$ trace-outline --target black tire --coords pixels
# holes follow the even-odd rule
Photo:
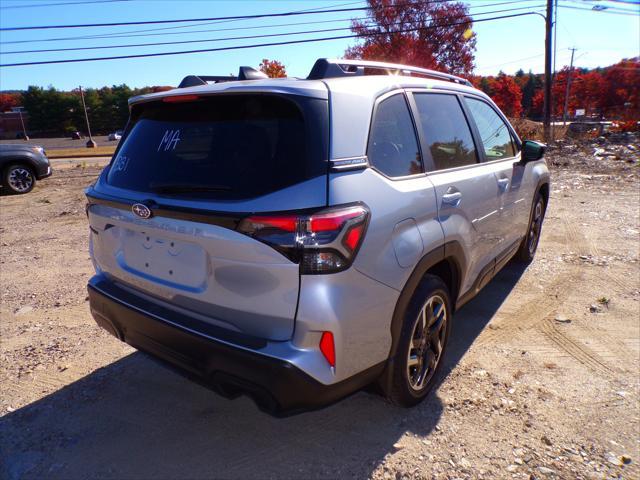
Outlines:
[[[428,394],[438,380],[451,330],[452,311],[449,291],[447,287],[439,277],[431,275],[426,275],[418,286],[411,299],[405,313],[402,328],[391,375],[391,384],[387,396],[390,401],[399,406],[410,407],[420,403]],[[419,322],[427,325],[428,346],[424,339],[420,340]],[[434,315],[427,315],[426,323],[422,321],[422,314],[424,307],[429,313],[429,305],[433,299]],[[443,312],[443,323],[437,328],[438,312]],[[420,369],[426,368],[422,382],[420,382]],[[435,336],[440,346],[440,353],[436,354],[437,348]],[[444,305],[444,311],[436,309],[436,305]],[[431,365],[430,359],[435,360],[435,365]],[[410,365],[410,358],[412,363],[418,361],[416,365]],[[421,345],[420,349],[415,345]]]
[[[513,259],[517,262],[527,264],[531,263],[535,256],[542,231],[542,226],[546,210],[546,205],[544,197],[539,191],[535,196],[530,215],[530,219],[526,234],[522,241],[518,250]]]
[[[23,164],[18,163],[10,165],[4,169],[2,178],[4,187],[8,193],[15,194],[24,194],[30,192],[34,187],[36,183],[36,178],[33,170],[30,166]]]

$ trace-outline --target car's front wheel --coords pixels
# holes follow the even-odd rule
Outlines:
[[[442,366],[444,356],[450,333],[452,312],[449,291],[440,278],[427,274],[416,290],[405,313],[404,320],[392,373],[392,387],[388,393],[388,397],[393,403],[408,407],[416,405],[424,399],[437,381],[439,371]]]
[[[530,221],[527,234],[523,239],[518,251],[515,256],[515,259],[521,263],[527,264],[533,261],[538,246],[542,231],[542,226],[544,219],[546,208],[544,198],[540,192],[538,192],[534,200]]]
[[[11,164],[4,170],[3,185],[10,193],[18,194],[22,194],[30,192],[34,188],[36,181],[35,175],[33,171],[29,166],[22,164]]]

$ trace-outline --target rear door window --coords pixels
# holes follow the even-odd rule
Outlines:
[[[396,94],[381,101],[376,107],[370,133],[367,153],[370,164],[384,174],[390,177],[400,177],[422,173],[422,164],[414,127],[410,114],[407,103],[403,94]]]
[[[465,101],[473,117],[479,132],[487,161],[497,160],[514,157],[516,153],[509,129],[506,124],[493,108],[485,102],[471,97],[465,97]]]
[[[414,97],[420,121],[422,135],[431,155],[436,170],[440,170],[470,165],[477,163],[477,155],[471,132],[461,106],[456,96],[449,94],[423,93],[415,93]]]
[[[160,101],[134,106],[132,125],[107,175],[109,185],[131,190],[187,197],[222,199],[247,199],[270,193],[327,173],[327,101],[318,99],[300,98],[295,100],[273,95],[245,95],[209,96],[186,102],[170,102]]]

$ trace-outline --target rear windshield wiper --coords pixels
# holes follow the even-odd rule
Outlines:
[[[151,184],[150,187],[153,192],[160,193],[178,193],[201,192],[213,192],[230,191],[232,187],[224,185],[187,184],[179,184],[167,183],[165,184]]]

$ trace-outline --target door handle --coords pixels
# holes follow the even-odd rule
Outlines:
[[[442,203],[445,204],[450,205],[455,207],[458,206],[462,198],[462,193],[458,191],[454,191],[456,192],[447,193],[442,196]]]
[[[501,192],[506,192],[509,186],[510,182],[511,181],[507,178],[501,178],[497,180],[498,184],[498,185]]]

